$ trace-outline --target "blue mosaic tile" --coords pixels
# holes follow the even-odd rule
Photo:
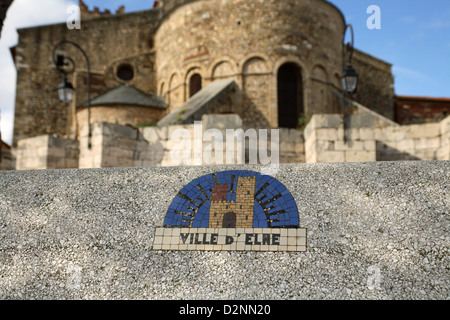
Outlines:
[[[226,208],[231,207],[235,204],[235,211],[237,204],[238,186],[238,182],[245,178],[255,178],[254,183],[254,193],[251,195],[248,188],[246,192],[246,200],[250,194],[252,200],[245,202],[246,208],[252,208],[253,212],[253,227],[258,228],[285,227],[298,227],[299,223],[298,209],[292,196],[285,186],[273,177],[250,171],[244,171],[232,170],[205,175],[193,181],[181,189],[169,207],[164,223],[165,227],[179,227],[183,226],[194,227],[209,227],[211,205],[213,197],[214,188],[217,186],[215,200],[215,204],[220,199],[224,199],[227,203]],[[252,207],[249,206],[251,202]]]

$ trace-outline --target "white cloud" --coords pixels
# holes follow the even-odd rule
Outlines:
[[[9,48],[16,45],[18,41],[17,29],[34,26],[65,22],[69,16],[67,12],[68,7],[75,4],[75,2],[66,0],[14,0],[8,11],[4,24],[0,40],[0,99],[2,139],[6,142],[12,144],[12,135],[14,116],[14,105],[16,82],[15,68],[11,59]]]

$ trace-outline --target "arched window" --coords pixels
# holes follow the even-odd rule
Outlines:
[[[201,75],[197,73],[193,75],[192,75],[189,82],[189,98],[196,94],[198,92],[202,89],[202,77],[200,76]]]
[[[286,63],[279,68],[277,77],[278,97],[278,126],[286,128],[296,128],[298,124],[299,118],[304,114],[303,99],[302,76],[299,67],[293,63]]]

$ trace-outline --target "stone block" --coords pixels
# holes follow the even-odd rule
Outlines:
[[[305,161],[305,156],[301,154],[293,153],[284,153],[280,154],[280,163],[304,163]]]
[[[392,132],[391,139],[392,140],[397,141],[397,143],[406,139],[408,139],[407,129],[406,129],[403,127],[398,127]]]
[[[442,147],[437,151],[436,156],[437,160],[450,160],[450,146],[446,145],[448,146]]]
[[[374,140],[366,140],[368,141],[364,141],[364,150],[369,151],[376,151],[376,141]]]
[[[306,152],[305,157],[306,163],[317,163],[317,153],[313,152]]]
[[[343,124],[343,120],[341,115],[335,114],[316,114],[311,118],[310,123],[312,124],[312,128],[314,129],[323,128],[333,128],[337,129],[341,127]]]
[[[224,130],[229,129],[233,129],[242,128],[243,122],[239,115],[235,114],[223,114],[225,115],[217,114],[209,114],[207,115],[203,115],[202,118],[203,130],[214,129]]]
[[[376,148],[381,150],[382,149],[397,149],[397,142],[393,141],[377,141],[376,139]]]
[[[48,137],[48,146],[52,148],[67,148],[74,144],[78,144],[76,140],[68,139],[60,137],[54,135]]]
[[[64,168],[78,168],[78,161],[79,163],[78,159],[65,159],[65,163]]]
[[[38,147],[34,150],[36,150],[35,152],[36,156],[40,157],[40,156],[44,157],[48,155],[48,150],[47,146],[36,146]]]
[[[397,127],[386,127],[384,128],[375,128],[375,138],[376,140],[385,142],[388,141],[397,141],[394,139],[394,135],[397,131]]]
[[[107,148],[103,150],[103,155],[106,156],[118,158],[120,157],[126,159],[132,159],[134,154],[134,152],[133,150],[129,150],[117,147],[110,147],[112,148]]]
[[[314,129],[314,131],[311,131],[307,138],[305,137],[305,148],[308,149],[317,139],[317,133]]]
[[[140,129],[141,133],[145,140],[149,141],[150,143],[157,142],[161,140],[168,140],[169,138],[168,131],[169,133],[169,129],[168,125],[163,127],[149,127]]]
[[[91,145],[94,146],[102,146],[104,141],[105,141],[106,144],[108,140],[103,136],[99,135],[98,135],[91,137]],[[87,138],[86,138],[79,140],[84,142],[85,143],[80,143],[80,147],[81,146],[87,147]]]
[[[51,156],[63,158],[66,156],[66,150],[63,148],[50,147],[49,149],[48,147],[48,153],[47,151],[48,156]]]
[[[405,138],[409,139],[432,138],[438,137],[440,136],[441,128],[441,124],[439,123],[429,123],[427,124],[420,124],[405,126],[401,128],[405,130]]]
[[[150,145],[148,141],[144,140],[138,140],[140,141],[136,141],[136,150],[141,151],[148,150]]]
[[[324,163],[326,163],[345,162],[345,152],[341,151],[325,151],[317,153],[317,162]]]
[[[318,129],[338,129],[343,127],[343,123],[342,116],[334,114],[314,114],[304,131],[304,139],[306,140],[310,138],[310,135]]]
[[[47,159],[47,164],[46,169],[64,169],[65,163],[64,158],[60,157],[52,156],[48,156]]]
[[[373,128],[360,128],[359,130],[359,134],[360,140],[374,140],[375,138],[375,129]]]
[[[280,143],[280,147],[279,148],[281,152],[295,152],[296,150],[296,144],[289,141],[283,141],[283,139]]]
[[[346,128],[373,128],[375,125],[375,117],[370,114],[369,114],[363,113],[365,114],[359,114],[347,116],[345,117]]]
[[[346,151],[345,154],[345,162],[372,162],[376,161],[376,152],[372,151]]]
[[[195,125],[171,125],[167,127],[167,139],[170,140],[175,131],[182,130],[187,131],[187,132],[192,139],[195,137],[195,133],[196,127]],[[203,131],[200,132],[201,136],[200,138],[204,137],[203,136]],[[201,127],[199,126],[203,130],[203,124]]]
[[[28,158],[24,158],[20,159],[20,157],[17,161],[16,168],[18,170],[38,170],[47,169],[47,156],[36,156],[38,157]]]
[[[363,141],[349,141],[346,143],[343,141],[336,141],[334,145],[336,151],[363,151],[365,150]]]
[[[443,136],[450,133],[450,116],[448,116],[440,122],[440,132],[441,136]]]
[[[91,125],[91,132],[92,136],[96,136],[98,135],[103,136],[104,134],[103,123],[94,123],[92,124]],[[88,137],[88,126],[84,126],[80,131],[80,136],[81,138],[86,137]]]
[[[296,144],[295,145],[295,151],[293,152],[303,154],[305,151],[305,144],[303,143],[298,143]]]
[[[346,128],[345,131],[345,135],[347,140],[349,141],[353,141],[360,140],[360,132],[359,128]]]
[[[423,138],[415,140],[415,149],[418,150],[424,150],[431,149],[435,150],[435,151],[441,147],[441,138],[437,137],[438,138]]]
[[[138,141],[126,138],[118,137],[117,139],[113,140],[112,145],[113,146],[121,149],[128,150],[136,150]]]
[[[305,142],[310,139],[314,138],[314,139],[316,138],[311,136],[315,131],[315,127],[314,129],[312,122],[311,124],[311,120],[310,122],[306,127],[303,132],[303,136],[305,140]]]
[[[279,137],[280,141],[285,141],[289,142],[291,141],[290,136],[290,130],[286,128],[280,128],[278,129],[279,133]],[[270,139],[268,135],[267,137],[268,141]]]
[[[102,125],[103,131],[102,129],[102,134],[106,136],[111,136],[118,137],[127,138],[131,140],[137,140],[139,136],[139,130],[136,128],[130,126],[126,126],[114,124],[103,122]]]
[[[304,143],[303,131],[296,129],[289,129],[289,141],[296,143]]]
[[[339,140],[338,129],[332,128],[320,128],[315,130],[316,132],[317,141],[318,140],[332,141]]]
[[[405,140],[398,141],[397,144],[397,149],[404,152],[408,152],[410,153],[414,152],[415,148],[415,140],[411,139],[403,139]]]
[[[419,150],[414,152],[414,156],[420,159],[421,160],[426,160],[424,161],[431,160],[438,160],[437,157],[437,149],[435,150]]]
[[[317,141],[311,145],[309,151],[311,152],[315,152],[319,153],[325,151],[335,151],[335,142],[333,141]]]

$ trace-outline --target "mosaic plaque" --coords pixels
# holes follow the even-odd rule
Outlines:
[[[256,172],[235,170],[208,174],[193,181],[184,187],[176,196],[169,207],[165,219],[163,228],[156,228],[153,249],[158,250],[255,251],[306,251],[306,229],[300,228],[298,210],[294,199],[285,186],[273,177]]]

